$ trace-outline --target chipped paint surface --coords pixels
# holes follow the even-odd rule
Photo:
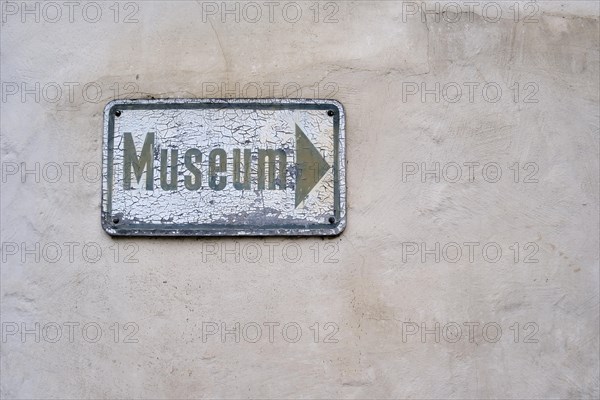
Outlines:
[[[328,235],[341,233],[345,225],[344,144],[344,117],[342,105],[334,101],[314,100],[165,100],[113,101],[105,107],[104,168],[102,224],[110,235]],[[152,147],[147,148],[147,161],[152,163],[151,187],[146,187],[149,165],[127,166],[125,136],[130,135],[134,145],[133,163],[141,163],[144,144],[149,134],[153,135]],[[269,187],[269,170],[280,160],[260,157],[260,151],[280,151],[285,160],[285,182],[281,182],[277,173],[273,188]],[[250,178],[249,187],[238,188],[234,186],[235,150],[238,159],[237,171],[241,176],[247,170]],[[316,148],[315,159],[298,160],[298,154],[309,154],[301,147],[298,135],[308,140],[308,146]],[[190,167],[183,156],[190,150],[198,157]],[[223,167],[220,155],[226,155],[226,172],[211,172],[211,168]],[[266,164],[263,180],[268,186],[261,188],[260,168]],[[245,151],[250,151],[250,166],[245,166]],[[212,183],[222,182],[223,187],[212,187],[211,177],[217,175]],[[197,178],[201,182],[199,188],[189,189]],[[135,172],[135,166],[145,168],[138,177]],[[176,162],[176,186],[171,175]],[[307,185],[299,201],[297,192]],[[324,167],[318,175],[319,161]]]

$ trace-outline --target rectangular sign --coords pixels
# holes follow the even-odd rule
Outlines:
[[[115,100],[105,106],[104,123],[102,209],[102,226],[109,235],[164,236],[338,235],[346,225],[345,152],[344,112],[341,103],[331,100],[277,99],[177,99],[173,100]]]

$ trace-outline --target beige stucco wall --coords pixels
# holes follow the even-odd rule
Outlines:
[[[424,16],[421,2],[255,2],[149,1],[63,4],[2,2],[1,51],[1,208],[1,396],[8,398],[598,398],[599,362],[599,222],[599,33],[597,1],[430,3]],[[348,227],[338,238],[174,239],[110,238],[100,226],[100,180],[95,176],[101,163],[103,106],[112,98],[257,97],[335,98],[344,104],[347,118]]]

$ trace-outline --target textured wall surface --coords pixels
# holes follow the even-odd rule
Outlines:
[[[213,2],[191,1],[3,3],[0,37],[2,95],[1,110],[1,397],[8,398],[599,398],[599,6],[596,1],[512,2]],[[288,97],[333,98],[343,103],[346,112],[348,228],[334,239],[307,238],[189,239],[110,238],[100,226],[103,107],[113,98]]]

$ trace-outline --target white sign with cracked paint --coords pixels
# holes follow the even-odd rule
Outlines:
[[[105,107],[102,221],[104,229],[112,235],[336,235],[345,227],[344,113],[340,103],[328,100],[180,100],[116,100]]]

